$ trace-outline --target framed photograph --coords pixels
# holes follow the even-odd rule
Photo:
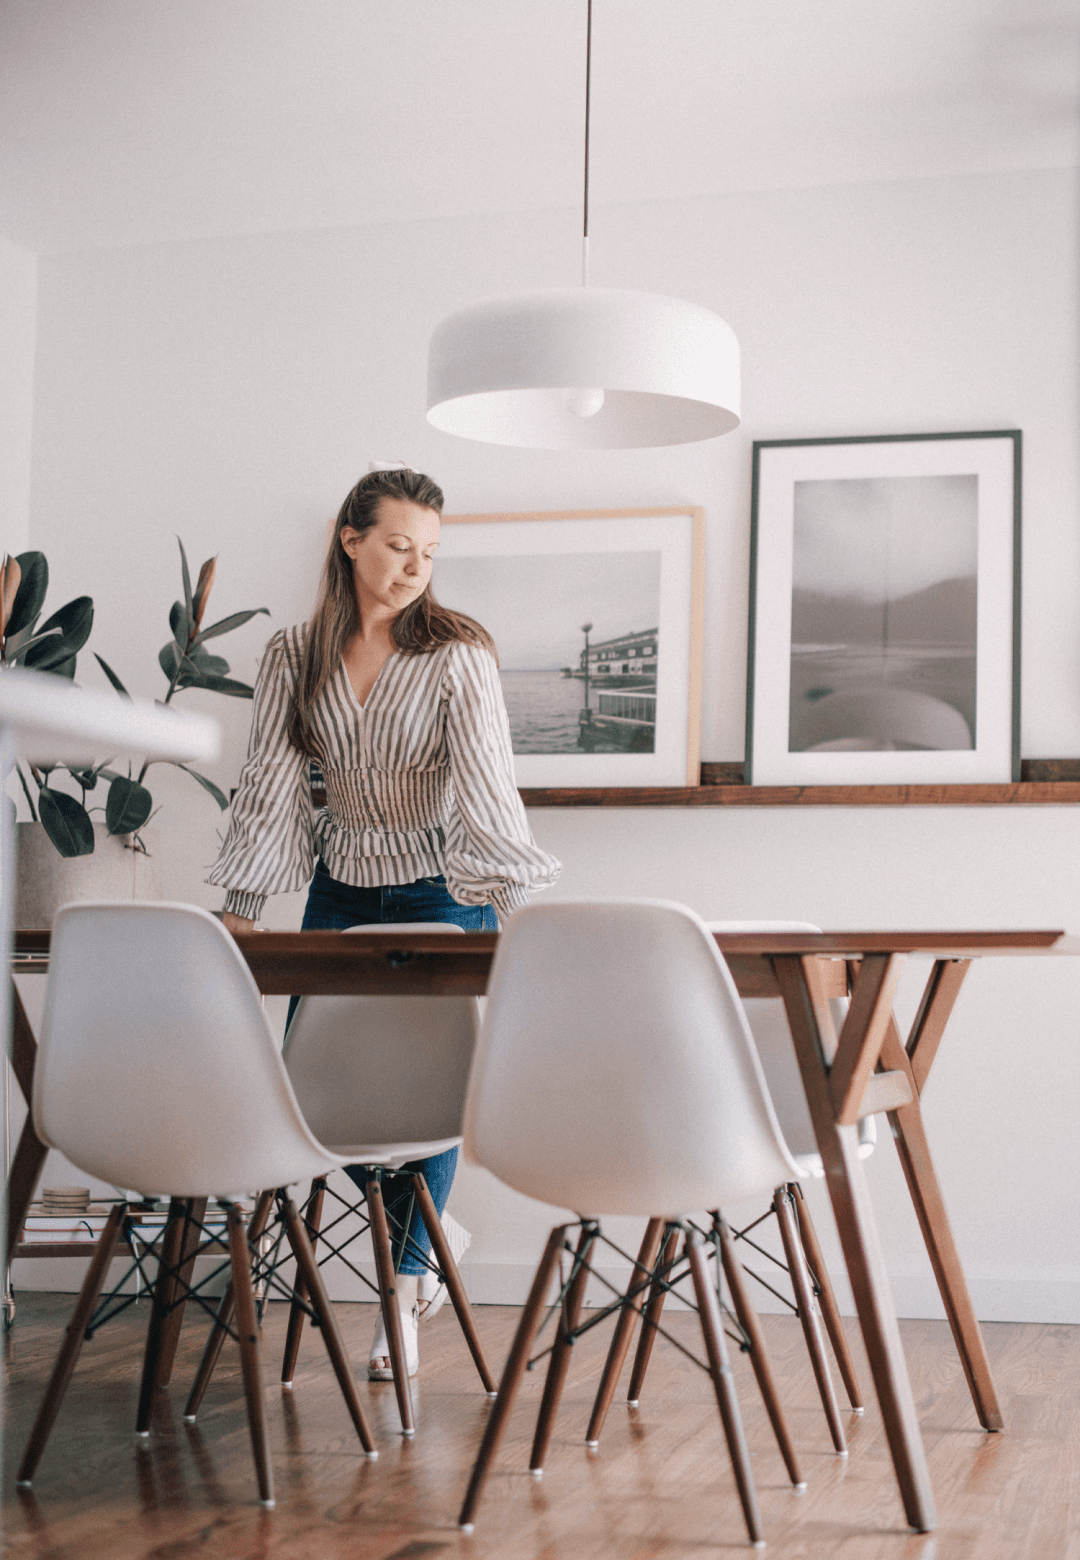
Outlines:
[[[1020,431],[772,441],[754,443],[746,756],[746,782],[765,785],[825,785],[1006,783],[1019,778]]]
[[[690,508],[503,514],[444,515],[432,586],[439,601],[480,621],[496,642],[520,788],[694,786],[699,783],[703,589],[703,510]]]

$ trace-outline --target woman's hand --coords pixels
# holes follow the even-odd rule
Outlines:
[[[255,927],[255,921],[229,912],[223,912],[221,919],[227,931],[234,936],[238,934],[253,931]]]

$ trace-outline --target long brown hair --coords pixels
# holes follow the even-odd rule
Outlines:
[[[427,475],[407,469],[389,469],[368,473],[351,490],[340,509],[326,556],[316,607],[307,625],[296,692],[291,703],[287,726],[290,743],[300,751],[317,758],[311,720],[311,708],[340,663],[349,636],[360,626],[352,563],[340,540],[344,527],[364,535],[377,524],[381,499],[402,499],[441,514],[444,501],[442,490]],[[438,604],[429,585],[394,619],[390,629],[396,648],[406,655],[425,654],[455,640],[483,647],[498,659],[490,634],[472,619]]]

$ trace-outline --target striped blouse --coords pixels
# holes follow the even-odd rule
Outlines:
[[[327,806],[316,811],[311,800],[307,758],[290,745],[285,727],[298,673],[304,628],[295,627],[276,633],[268,643],[257,680],[248,755],[233,803],[227,837],[207,881],[228,888],[225,910],[255,920],[269,895],[304,887],[320,854],[331,876],[354,887],[405,884],[426,876],[444,875],[452,898],[467,906],[491,902],[502,921],[529,901],[530,892],[553,884],[561,864],[535,845],[515,783],[509,728],[495,661],[487,650],[457,641],[422,655],[391,654],[363,705],[359,703],[342,662],[313,707],[313,726],[326,786]]]

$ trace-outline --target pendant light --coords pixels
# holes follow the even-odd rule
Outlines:
[[[622,448],[666,446],[713,438],[739,426],[740,379],[738,342],[729,325],[705,307],[663,295],[588,286],[588,247],[592,0],[588,0],[582,286],[574,289],[551,289],[486,300],[447,315],[431,335],[428,370],[428,421],[442,431],[487,443],[538,448]]]

